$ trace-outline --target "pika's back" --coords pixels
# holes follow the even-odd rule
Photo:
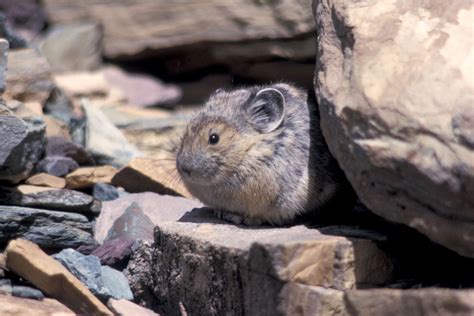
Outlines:
[[[317,208],[326,202],[336,191],[338,180],[338,169],[323,140],[314,106],[308,99],[304,91],[288,84],[280,84],[257,86],[229,91],[217,91],[210,97],[205,106],[190,123],[181,143],[177,158],[177,168],[185,184],[191,193],[210,206],[239,214],[245,217],[273,223],[282,223],[291,219],[298,214]]]

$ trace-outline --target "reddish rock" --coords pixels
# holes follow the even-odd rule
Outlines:
[[[99,257],[102,265],[106,265],[115,267],[123,265],[129,258],[132,251],[132,246],[135,241],[131,239],[127,238],[115,238],[117,239],[108,240],[93,251],[89,254]]]

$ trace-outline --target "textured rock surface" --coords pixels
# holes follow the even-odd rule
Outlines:
[[[128,301],[124,299],[117,300],[113,299],[110,299],[107,304],[111,311],[117,316],[130,316],[134,315],[147,316],[160,316],[151,310],[145,308],[132,302]]]
[[[25,121],[15,116],[11,112],[0,105],[0,180],[4,180],[16,183],[28,177],[30,173],[33,169],[34,165],[42,155],[44,148],[44,142],[45,126],[43,122],[37,120]]]
[[[31,185],[42,186],[61,189],[65,187],[66,183],[66,181],[62,178],[58,177],[45,173],[39,173],[26,179],[25,183]]]
[[[5,316],[27,315],[44,316],[74,316],[77,314],[56,300],[47,298],[41,301],[34,300],[15,297],[10,296],[6,295],[0,295],[0,315]]]
[[[54,156],[49,156],[51,157],[46,157],[38,162],[36,166],[36,171],[40,173],[46,173],[55,176],[60,177],[64,176],[73,171],[79,168],[77,162],[70,158],[66,157]]]
[[[474,7],[472,2],[448,2],[440,0],[414,4],[408,2],[396,5],[391,2],[330,1],[314,1],[318,38],[318,55],[315,84],[321,115],[322,129],[329,146],[361,200],[375,213],[392,221],[409,225],[435,241],[465,256],[474,257],[474,166],[473,125],[468,123],[474,121],[474,80],[472,75],[474,67],[474,30],[472,26]]]
[[[53,90],[55,86],[50,73],[50,68],[45,58],[40,55],[35,49],[28,48],[19,50],[11,51],[8,56],[8,69],[6,79],[7,86],[3,97],[8,100],[14,99],[26,102],[29,101],[40,102],[43,106]]]
[[[135,158],[126,166],[117,173],[112,180],[112,183],[117,186],[123,187],[127,192],[154,192],[162,194],[175,194],[177,193],[185,197],[192,197],[179,178],[174,161],[169,157],[164,157],[162,158],[156,158],[152,159],[148,158]]]
[[[105,165],[106,166],[88,167],[83,167],[79,168],[66,176],[66,186],[71,189],[86,188],[94,186],[97,183],[110,183],[117,171],[114,167]]]
[[[265,311],[270,315],[284,299],[282,289],[289,282],[344,290],[372,284],[379,284],[389,281],[392,276],[392,265],[385,253],[381,251],[373,241],[365,239],[349,239],[344,237],[324,235],[317,230],[299,226],[284,228],[261,227],[257,228],[240,227],[219,221],[206,209],[192,211],[177,222],[168,222],[160,224],[157,228],[155,237],[156,247],[153,257],[152,275],[155,286],[154,292],[158,306],[157,311],[166,314],[177,314],[176,307],[180,301],[190,311],[199,314],[245,313],[250,315]]]
[[[412,315],[416,316],[429,315],[437,316],[450,315],[472,315],[474,312],[474,290],[455,290],[435,288],[426,288],[428,289],[408,290],[376,289],[368,290],[348,291],[345,295],[345,303],[347,307],[347,312],[351,315]]]
[[[6,250],[7,262],[8,268],[37,287],[50,296],[55,298],[70,308],[76,313],[83,314],[113,315],[84,285],[58,262],[46,254],[36,245],[26,240],[19,239],[10,242]]]
[[[316,286],[312,286],[289,282],[284,285],[281,291],[282,300],[277,308],[281,315],[309,315],[329,315],[334,316],[351,315],[347,310],[344,304],[344,291]],[[271,315],[272,311],[264,311],[265,315]]]
[[[24,207],[8,206],[0,205],[0,243],[5,243],[9,240],[19,237],[25,238],[45,247],[52,248],[65,248],[70,247],[74,248],[83,245],[95,244],[91,234],[92,229],[91,225],[85,216],[79,214],[28,208]]]
[[[152,243],[147,241],[137,241],[132,248],[132,253],[130,261],[128,263],[127,267],[124,271],[124,274],[129,282],[131,288],[134,295],[134,301],[145,307],[153,308],[155,297],[152,290],[155,288],[155,284],[152,273],[153,269],[152,268],[153,252]]]
[[[104,53],[108,58],[127,57],[150,51],[162,51],[166,48],[196,44],[204,42],[230,42],[261,39],[290,38],[295,36],[304,35],[314,30],[314,24],[311,15],[309,0],[269,2],[258,2],[246,1],[240,2],[202,1],[189,1],[176,3],[172,5],[165,1],[148,0],[144,1],[129,0],[119,3],[104,3],[100,1],[78,2],[72,4],[65,0],[49,0],[45,2],[49,17],[56,23],[86,20],[94,20],[101,23],[104,28]],[[134,45],[129,45],[132,38]],[[128,30],[127,34],[123,33],[124,29]],[[311,48],[310,54],[315,54]]]
[[[101,38],[102,40],[101,28],[99,25],[92,23],[86,24],[78,24],[62,25],[54,27],[46,36],[40,45],[41,52],[45,56],[52,68],[56,72],[60,72],[84,70],[93,70],[99,67],[102,61],[101,50]]]
[[[147,192],[145,193],[131,194],[112,201],[103,202],[101,212],[96,222],[95,229],[95,237],[99,244],[103,242],[113,224],[119,217],[123,215],[125,211],[132,203],[136,203],[147,217],[149,217],[154,225],[158,225],[163,222],[168,221],[177,221],[187,212],[203,206],[200,202],[184,198],[172,196],[160,195],[155,193]]]
[[[96,200],[91,196],[81,192],[66,189],[58,190],[50,190],[32,193],[26,193],[24,194],[12,188],[0,187],[0,204],[7,205],[12,205],[60,211],[67,212],[75,212],[87,214],[99,214],[101,207],[100,201]]]

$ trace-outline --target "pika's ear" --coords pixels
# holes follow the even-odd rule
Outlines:
[[[264,88],[256,93],[253,99],[244,106],[248,121],[251,123],[256,130],[262,133],[268,133],[273,131],[281,125],[285,115],[285,99],[283,95],[279,90],[272,88]]]

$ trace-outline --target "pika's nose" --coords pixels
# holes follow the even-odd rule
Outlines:
[[[192,169],[190,165],[186,162],[186,159],[182,158],[183,159],[178,159],[177,164],[178,170],[183,174],[190,177]]]

